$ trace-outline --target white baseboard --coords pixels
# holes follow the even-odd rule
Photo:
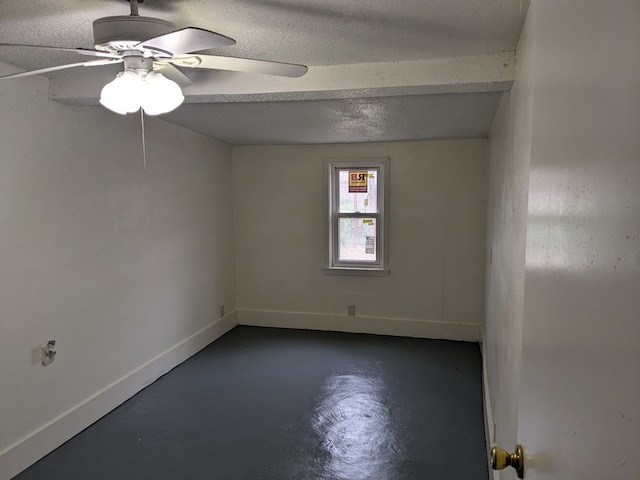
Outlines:
[[[0,453],[0,479],[10,479],[105,415],[169,371],[232,329],[237,325],[237,313],[235,311],[220,319],[216,320],[206,327],[158,355],[149,361],[95,394]]]
[[[238,325],[331,331],[354,333],[362,333],[423,338],[457,340],[478,342],[480,338],[480,325],[396,318],[384,317],[336,315],[302,312],[291,312],[248,309],[238,309]]]
[[[490,451],[492,446],[495,445],[495,426],[492,412],[491,399],[489,393],[488,376],[488,372],[486,360],[486,354],[485,349],[486,343],[481,341],[482,367],[482,371],[484,415],[485,437],[487,445],[487,461],[489,465],[489,480],[499,480],[499,472],[491,469],[490,462]]]

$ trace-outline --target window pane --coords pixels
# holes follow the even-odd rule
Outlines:
[[[338,261],[343,262],[357,261],[362,262],[376,262],[376,218],[338,218]]]
[[[342,213],[352,213],[356,212],[367,213],[378,213],[377,189],[378,169],[362,169],[352,168],[338,170],[339,193],[338,204],[338,211]]]

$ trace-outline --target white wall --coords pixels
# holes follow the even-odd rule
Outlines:
[[[487,141],[483,139],[339,145],[234,147],[233,170],[237,265],[239,322],[249,324],[355,331],[474,340],[478,340],[484,313],[484,261],[487,165]],[[390,277],[341,276],[322,274],[326,263],[326,178],[323,160],[327,158],[390,156]],[[347,304],[356,304],[357,317],[346,317]]]
[[[4,81],[0,87],[0,454],[0,479],[9,477],[58,445],[232,326],[234,319],[218,322],[219,308],[224,303],[227,312],[235,311],[235,280],[231,180],[231,149],[227,145],[155,119],[147,119],[148,173],[143,173],[139,120],[137,116],[122,117],[97,107],[68,107],[47,100],[47,80],[35,78]],[[52,338],[57,341],[58,354],[53,364],[43,368],[39,363],[39,345]],[[10,73],[11,67],[0,64],[0,71]]]
[[[533,45],[531,26],[528,22],[524,28],[519,42],[515,81],[511,91],[504,93],[489,136],[489,154],[490,160],[487,241],[486,311],[483,339],[485,382],[492,387],[488,392],[487,405],[490,409],[491,418],[487,419],[496,425],[489,425],[490,442],[509,448],[517,442],[517,412],[524,302],[525,254],[532,127],[532,71]],[[515,478],[515,470],[502,471],[502,478]]]

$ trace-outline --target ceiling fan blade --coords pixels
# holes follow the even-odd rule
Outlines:
[[[135,46],[165,52],[170,55],[174,55],[195,52],[208,49],[235,44],[235,40],[220,34],[199,28],[192,27],[189,27],[166,34],[152,38],[141,43]]]
[[[7,75],[0,77],[0,80],[5,79],[17,78],[30,76],[66,69],[83,66],[97,66],[121,63],[123,59],[102,59],[98,60],[94,60],[50,67]]]
[[[224,70],[273,75],[289,77],[299,77],[305,74],[308,70],[307,66],[296,64],[232,57],[209,55],[178,55],[168,60],[174,64],[183,67]]]
[[[0,47],[24,47],[41,49],[58,51],[62,51],[71,52],[83,55],[117,59],[122,55],[97,50],[81,48],[73,48],[59,47],[47,46],[24,44],[20,44],[0,43]]]
[[[188,77],[177,68],[169,63],[159,62],[154,62],[154,71],[159,72],[167,78],[175,82],[182,88],[184,88],[192,85],[193,83],[189,77]]]

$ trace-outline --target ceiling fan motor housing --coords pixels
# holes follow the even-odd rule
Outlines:
[[[135,45],[155,37],[169,33],[177,29],[174,24],[165,20],[150,17],[136,16],[113,16],[96,19],[93,23],[94,40],[95,48],[98,50],[117,53],[129,50],[135,50]],[[161,56],[172,56],[166,52],[153,52],[154,55]]]

